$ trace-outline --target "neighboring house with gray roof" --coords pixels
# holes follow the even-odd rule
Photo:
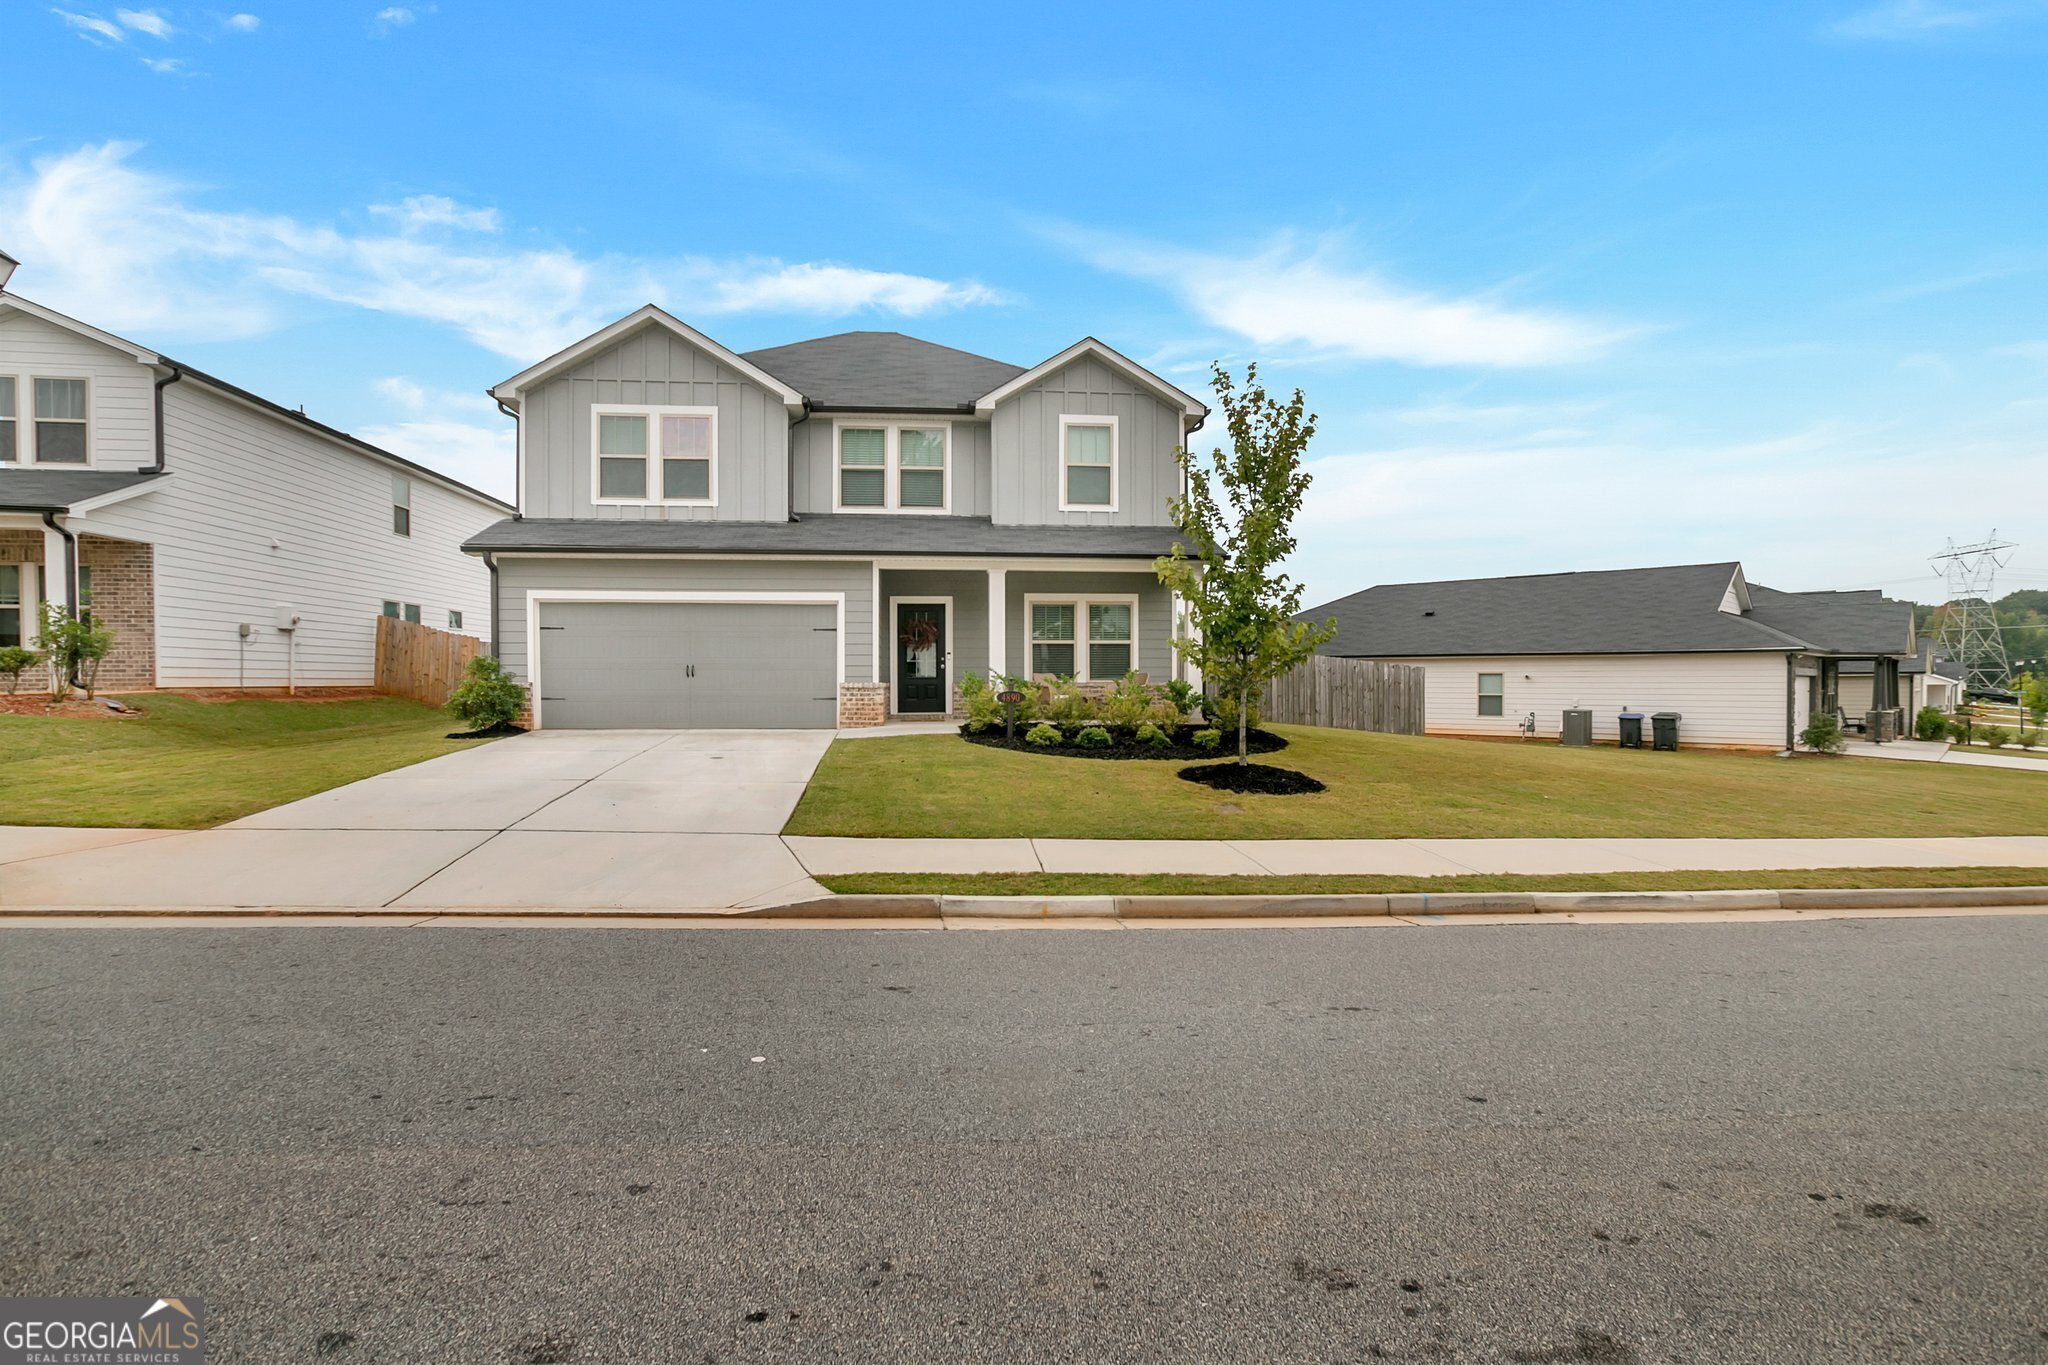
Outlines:
[[[518,422],[519,513],[472,536],[467,545],[494,573],[497,654],[532,693],[532,721],[542,727],[829,727],[952,712],[964,676],[1064,674],[1103,683],[1136,669],[1159,682],[1186,672],[1172,647],[1177,604],[1151,566],[1176,540],[1167,502],[1181,484],[1173,453],[1208,416],[1202,403],[1091,337],[1029,368],[891,332],[851,332],[740,354],[650,304],[505,381],[490,391]]]
[[[1788,593],[1750,583],[1739,562],[1378,586],[1305,611],[1306,621],[1336,620],[1338,632],[1323,653],[1424,665],[1426,669],[1425,720],[1431,733],[1512,736],[1534,719],[1534,734],[1555,737],[1565,709],[1591,709],[1596,739],[1615,740],[1622,711],[1681,713],[1684,742],[1747,748],[1786,749],[1816,708],[1851,711],[1856,722],[1874,705],[1910,715],[1911,688],[1900,686],[1904,668],[1917,662],[1912,604],[1885,599],[1877,592]],[[1844,672],[1861,663],[1862,690],[1853,696]]]
[[[479,635],[489,618],[488,575],[460,544],[512,509],[497,499],[128,340],[4,290],[9,263],[0,259],[0,646],[33,642],[42,603],[90,614],[114,627],[117,641],[98,678],[103,690],[174,687],[366,686],[373,682],[376,618],[382,612]],[[24,685],[47,681],[39,669]]]

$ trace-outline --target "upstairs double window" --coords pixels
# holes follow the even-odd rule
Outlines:
[[[31,462],[56,465],[85,465],[89,463],[88,383],[83,378],[22,378],[0,375],[0,463]]]
[[[597,405],[593,406],[593,501],[598,504],[645,504],[711,506],[716,504],[717,409],[709,407]]]
[[[846,422],[836,427],[835,510],[846,512],[946,513],[950,507],[950,425]]]

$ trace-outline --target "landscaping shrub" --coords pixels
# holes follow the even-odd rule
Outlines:
[[[1968,716],[1958,714],[1947,721],[1947,738],[1954,743],[1967,743],[1971,740],[1972,723]]]
[[[1126,673],[1113,687],[1101,707],[1101,718],[1109,726],[1121,729],[1133,729],[1146,721],[1155,700],[1152,691],[1134,671]]]
[[[1238,698],[1218,695],[1205,700],[1205,710],[1212,725],[1224,730],[1235,730],[1238,726]],[[1245,723],[1247,729],[1257,728],[1260,722],[1260,715],[1257,707],[1253,705],[1246,714]]]
[[[112,629],[87,617],[72,617],[53,603],[44,602],[36,643],[41,656],[50,662],[50,684],[52,695],[60,700],[69,694],[72,678],[76,677],[89,700],[93,695],[100,666],[113,647],[115,636]]]
[[[1055,724],[1074,726],[1088,724],[1098,719],[1098,707],[1094,700],[1089,697],[1072,677],[1063,676],[1050,685],[1050,701],[1045,707],[1047,718]]]
[[[968,674],[962,678],[959,688],[966,717],[965,724],[970,732],[978,733],[1000,724],[1003,717],[1003,708],[995,699],[998,688],[991,687],[988,681],[978,675]]]
[[[2013,733],[2005,728],[1998,726],[1986,726],[1976,729],[1976,742],[1984,744],[1995,750],[2003,747],[2013,741]]]
[[[1088,726],[1080,731],[1075,737],[1073,742],[1078,747],[1094,749],[1109,748],[1113,742],[1110,732],[1101,726]]]
[[[1196,732],[1191,738],[1191,742],[1197,747],[1205,750],[1214,751],[1220,747],[1222,739],[1222,732],[1218,729],[1213,727]]]
[[[1195,711],[1200,699],[1199,694],[1189,681],[1175,679],[1164,684],[1160,691],[1160,700],[1170,706],[1173,712],[1170,723],[1177,724],[1185,722]]]
[[[1800,743],[1819,753],[1830,754],[1840,753],[1847,745],[1839,721],[1830,713],[1814,714],[1799,735]]]
[[[1033,725],[1025,736],[1025,741],[1032,746],[1043,748],[1055,747],[1062,743],[1062,732],[1055,726],[1045,722],[1040,722]]]
[[[1914,728],[1916,738],[1929,741],[1937,741],[1946,738],[1948,730],[1948,717],[1935,706],[1924,706],[1917,712]]]
[[[470,662],[463,681],[451,694],[446,705],[448,710],[473,733],[492,733],[512,728],[526,705],[525,689],[508,675],[498,658],[483,654]]]
[[[41,656],[34,651],[20,646],[0,647],[0,679],[4,679],[6,692],[11,695],[17,692],[22,673],[40,662]]]
[[[1166,748],[1171,746],[1171,736],[1158,725],[1150,721],[1146,721],[1137,728],[1135,735],[1137,742],[1153,748]]]

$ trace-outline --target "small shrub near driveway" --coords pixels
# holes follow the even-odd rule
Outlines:
[[[511,677],[496,657],[481,655],[470,661],[463,681],[450,696],[446,704],[448,711],[466,726],[469,736],[484,737],[512,730],[526,703],[525,689]]]
[[[1088,749],[1105,749],[1110,747],[1113,742],[1109,731],[1100,726],[1090,726],[1081,730],[1075,737],[1074,742],[1077,747]]]
[[[1918,711],[1915,721],[1915,738],[1926,741],[1939,741],[1947,738],[1948,720],[1944,713],[1937,707],[1925,706]]]
[[[1822,713],[1813,716],[1800,734],[1800,743],[1816,752],[1826,754],[1838,754],[1844,750],[1846,743],[1840,723],[1832,714]]]
[[[1040,722],[1031,727],[1025,736],[1025,743],[1038,748],[1051,748],[1061,744],[1063,737],[1060,729],[1048,723]]]
[[[0,680],[4,680],[6,694],[12,695],[17,693],[22,673],[39,663],[41,656],[34,651],[20,646],[0,647]]]
[[[1995,750],[2005,747],[2013,741],[2013,732],[1998,726],[1980,727],[1976,732],[1976,742],[1984,744]]]

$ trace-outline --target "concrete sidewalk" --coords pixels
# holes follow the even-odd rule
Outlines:
[[[1906,839],[1510,839],[1149,841],[1029,839],[869,839],[786,836],[783,841],[812,877],[865,873],[1061,873],[1243,875],[1387,875],[1429,877],[1471,874],[1544,874],[1685,871],[1748,871],[1864,867],[2048,866],[2048,836]]]
[[[2048,776],[2048,757],[2027,757],[2018,752],[1994,752],[1987,748],[1969,748],[1936,741],[1900,740],[1879,744],[1858,740],[1848,741],[1843,751],[1846,756],[1897,761],[1941,763],[1959,766],[1975,766],[2034,772]]]

